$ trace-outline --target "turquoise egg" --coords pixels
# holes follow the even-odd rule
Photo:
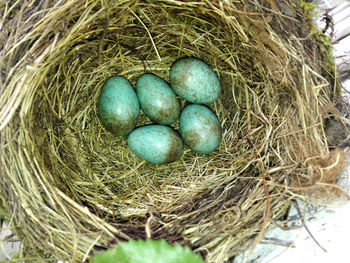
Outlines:
[[[212,102],[218,98],[220,94],[221,90],[220,82],[217,76],[213,70],[204,62],[198,59],[192,58],[183,58],[178,60],[171,66],[170,73],[170,83],[175,92],[180,96],[186,100],[192,103],[196,103],[203,104]]]
[[[181,138],[179,134],[173,129],[167,126],[156,124],[139,127],[130,133],[127,139],[127,143],[129,147],[134,154],[150,163],[155,164],[167,164],[175,161],[179,159],[183,152],[183,143]]]
[[[140,108],[137,96],[131,84],[124,77],[119,76],[108,79],[102,88],[99,99],[98,108],[98,115],[102,123],[107,130],[112,133],[119,136],[126,135],[135,128],[139,118]]]
[[[149,119],[157,123],[168,125],[173,123],[178,119],[180,112],[180,105],[175,93],[167,82],[161,78],[155,75],[146,73],[139,77],[136,84],[136,90],[137,94],[140,104],[142,111],[147,115]]]
[[[221,141],[222,137],[222,133],[221,124],[219,120],[213,112],[207,107],[203,105],[195,104],[190,104],[185,106],[181,113],[180,118],[180,132],[184,142],[187,145],[193,150],[197,152],[202,154],[206,154],[211,152],[215,150],[219,145]]]

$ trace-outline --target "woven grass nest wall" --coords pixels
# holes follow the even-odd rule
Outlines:
[[[14,231],[24,240],[25,248],[23,255],[34,258],[62,259],[74,262],[86,259],[97,249],[108,247],[121,240],[150,238],[158,239],[162,238],[188,246],[205,258],[206,262],[222,262],[261,240],[263,230],[285,215],[293,200],[299,198],[325,201],[337,186],[333,185],[343,166],[344,151],[329,148],[324,131],[324,119],[340,116],[334,102],[340,91],[327,39],[313,26],[310,5],[299,1],[252,0],[228,1],[208,0],[204,1],[142,0],[94,1],[90,0],[28,1],[0,5],[2,24],[0,39],[1,69],[0,115],[1,147],[0,177],[1,204],[8,212]],[[166,165],[151,165],[134,156],[126,145],[125,138],[114,136],[105,130],[98,119],[96,107],[100,89],[109,77],[119,75],[126,77],[133,84],[142,73],[151,72],[167,80],[170,66],[180,57],[196,57],[208,63],[218,75],[223,89],[220,99],[209,105],[221,120],[224,140],[216,151],[207,155],[196,154],[187,148],[179,161]],[[139,123],[150,122],[142,114]]]

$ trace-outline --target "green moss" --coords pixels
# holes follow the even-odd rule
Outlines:
[[[301,8],[302,8],[306,11],[308,12],[313,11],[316,7],[317,9],[318,5],[311,2],[306,2],[302,0],[300,0],[300,4]]]
[[[311,2],[306,2],[302,0],[300,0],[300,7],[302,11],[303,9],[304,14],[305,14],[307,19],[312,19],[320,14],[320,9],[318,5]]]
[[[6,209],[4,207],[1,198],[0,201],[0,228],[5,220],[10,218],[10,216]]]
[[[333,82],[330,84],[335,86],[333,92],[335,96],[340,95],[342,91],[341,84],[339,80],[335,80],[337,76],[336,75],[336,66],[333,54],[333,46],[331,42],[331,37],[325,34],[320,32],[319,34],[315,35],[315,41],[319,42],[320,44],[320,48],[323,55],[322,60],[326,70],[328,71],[328,74],[332,76]]]
[[[333,65],[334,64],[333,55],[333,47],[331,41],[331,37],[326,35],[322,33],[320,33],[319,36],[320,36],[320,40],[321,40],[324,46],[327,50],[328,57],[333,61]]]

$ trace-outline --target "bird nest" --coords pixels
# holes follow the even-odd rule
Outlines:
[[[1,58],[0,85],[1,176],[0,180],[1,202],[16,234],[25,241],[21,257],[69,260],[73,262],[87,259],[94,251],[108,247],[121,240],[153,238],[176,242],[190,247],[205,258],[206,262],[223,262],[249,247],[253,247],[261,240],[265,229],[284,216],[294,199],[327,201],[337,187],[334,183],[344,165],[344,152],[336,149],[330,150],[325,134],[324,119],[340,115],[334,103],[340,92],[329,41],[313,24],[311,4],[296,0],[283,1],[255,0],[225,1],[211,0],[199,1],[149,0],[88,1],[84,0],[26,1],[18,0],[13,5],[0,3],[1,21],[0,50]],[[171,63],[182,57],[195,57],[204,61],[218,74],[223,92],[218,100],[208,105],[220,119],[223,130],[222,143],[216,151],[206,155],[200,155],[186,148],[180,160],[166,165],[152,165],[138,158],[127,147],[125,137],[118,137],[106,131],[98,119],[97,103],[100,90],[107,79],[121,74],[133,84],[142,73],[151,72],[168,80]],[[139,124],[149,123],[148,119],[141,113]],[[178,122],[173,127],[178,130]]]

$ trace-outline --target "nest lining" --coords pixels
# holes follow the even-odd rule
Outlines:
[[[240,252],[260,238],[264,228],[284,215],[293,199],[311,197],[318,201],[326,189],[337,189],[334,183],[344,163],[342,150],[329,151],[322,124],[326,116],[339,114],[332,100],[338,93],[338,84],[334,77],[328,49],[299,1],[276,2],[264,1],[222,1],[65,1],[36,1],[6,8],[3,17],[8,22],[0,42],[3,68],[1,75],[2,89],[0,122],[1,132],[1,183],[3,204],[10,213],[20,236],[24,237],[28,255],[43,256],[41,248],[55,259],[77,260],[86,259],[91,251],[130,238],[163,238],[189,246],[205,257],[207,262],[222,262]],[[223,129],[223,140],[218,150],[208,155],[198,155],[186,148],[182,158],[173,164],[157,166],[148,164],[132,154],[122,137],[116,137],[106,131],[98,120],[96,106],[100,89],[110,76],[123,75],[133,84],[142,73],[151,72],[167,80],[170,66],[175,60],[186,56],[200,58],[212,67],[220,79],[223,91],[219,100],[209,105],[221,120]],[[149,123],[148,119],[141,113],[140,124]],[[16,31],[9,31],[16,24]]]

